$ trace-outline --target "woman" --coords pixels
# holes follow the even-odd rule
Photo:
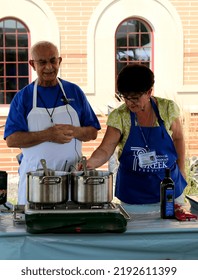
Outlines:
[[[123,202],[130,204],[156,203],[160,201],[160,183],[165,174],[165,168],[171,168],[171,176],[175,183],[175,198],[181,196],[187,184],[184,178],[185,176],[185,148],[181,122],[180,123],[179,109],[174,101],[152,96],[154,81],[154,73],[147,67],[140,64],[128,65],[118,74],[117,85],[119,96],[124,102],[121,106],[114,110],[109,116],[107,123],[107,129],[101,144],[93,153],[87,163],[87,168],[96,168],[107,162],[118,146],[118,152],[119,166],[116,179],[115,195]]]

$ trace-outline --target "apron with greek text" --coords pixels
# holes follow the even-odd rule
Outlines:
[[[61,144],[50,142],[44,142],[40,144],[27,148],[22,148],[23,158],[19,170],[20,178],[19,182],[18,197],[18,204],[26,204],[26,190],[27,178],[26,173],[32,171],[42,168],[40,161],[40,159],[45,159],[48,168],[50,169],[62,171],[68,171],[73,168],[81,157],[81,151],[82,145],[81,141],[76,139],[72,139],[70,143]],[[49,113],[47,112],[46,108],[37,107],[37,85],[38,81],[36,80],[34,85],[33,96],[33,108],[29,113],[27,118],[29,131],[40,131],[46,129],[52,125],[51,120],[49,116],[53,110],[53,124],[70,124],[76,126],[80,126],[79,118],[76,111],[68,104],[61,106],[53,108],[48,109]],[[67,97],[62,86],[61,82],[57,79],[64,96]]]
[[[131,119],[131,127],[129,135],[119,160],[120,162],[116,178],[115,195],[123,202],[131,204],[141,204],[156,203],[160,201],[160,183],[165,175],[165,168],[171,168],[171,177],[175,184],[175,197],[180,196],[187,184],[180,171],[176,162],[177,158],[177,154],[173,142],[164,125],[163,121],[160,116],[157,106],[151,98],[151,104],[154,110],[158,120],[159,126],[153,127],[140,127],[135,124],[135,114],[130,111]],[[144,138],[145,138],[149,149],[149,151],[156,151],[156,162],[142,167],[139,161],[140,157],[140,154],[145,154],[147,151]]]

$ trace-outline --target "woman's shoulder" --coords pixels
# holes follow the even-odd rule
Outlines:
[[[107,122],[107,125],[115,127],[119,129],[125,124],[130,122],[130,113],[125,104],[123,104],[117,108],[113,109],[111,113],[109,114]]]
[[[114,108],[112,112],[116,112],[121,114],[125,113],[129,111],[125,103],[122,104],[116,108]]]
[[[179,107],[175,101],[170,99],[159,97],[154,97],[157,103],[160,113],[169,114],[179,114],[180,109],[179,108]]]
[[[169,129],[170,129],[171,126],[173,121],[178,118],[180,117],[180,111],[179,107],[175,101],[170,99],[158,97],[155,97],[161,118],[164,120],[166,128]]]
[[[118,118],[122,118],[124,116],[129,115],[129,111],[128,108],[127,108],[125,103],[123,103],[123,104],[116,108],[112,109],[112,110],[109,115],[109,117]]]
[[[158,104],[163,106],[166,105],[164,106],[169,106],[170,104],[173,105],[177,105],[175,101],[171,99],[161,97],[157,96],[154,96],[154,98],[157,102]]]

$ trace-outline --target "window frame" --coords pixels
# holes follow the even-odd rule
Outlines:
[[[153,30],[148,22],[141,18],[137,17],[129,17],[121,21],[117,28],[115,32],[115,91],[117,94],[117,89],[116,82],[118,73],[119,73],[124,66],[129,64],[136,63],[141,63],[148,64],[149,62],[149,68],[153,70],[154,71],[153,67],[154,63],[154,39]],[[133,60],[128,59],[123,63],[123,67],[118,71],[118,64],[120,63],[118,59],[117,58],[118,49],[134,50],[137,48],[141,49],[144,45],[139,44],[134,46],[129,44],[129,37],[131,34],[134,35],[138,35],[139,38],[143,34],[149,34],[150,40],[150,46],[147,48],[150,48],[150,59],[148,60]],[[119,28],[126,22],[130,22],[128,21],[136,21],[143,25],[148,31],[146,32],[135,31],[126,33],[126,38],[127,44],[126,46],[118,47],[117,44],[117,36]],[[139,39],[139,42],[141,42],[141,39]]]
[[[29,63],[29,56],[30,36],[30,32],[27,26],[24,22],[17,18],[13,17],[5,17],[0,20],[1,25],[1,29],[0,34],[2,38],[2,45],[0,45],[1,54],[3,56],[0,62],[0,66],[2,66],[2,72],[0,78],[3,84],[1,91],[3,93],[0,102],[0,106],[10,105],[11,101],[16,93],[20,90],[26,85],[30,83],[30,77],[31,69]],[[6,31],[6,21],[12,21],[15,26],[11,32]],[[6,46],[6,36],[13,36],[15,44]],[[25,46],[20,45],[20,37],[26,35],[26,42]],[[15,52],[15,59],[11,58],[8,61],[8,56],[9,50]],[[9,79],[11,81],[15,79],[14,87],[13,89],[10,81],[10,88],[5,87]],[[10,75],[7,74],[10,68],[11,72],[14,68],[14,73]],[[20,59],[20,53],[24,52],[22,55],[22,59]],[[24,78],[28,81],[23,81]],[[24,60],[24,57],[28,59]],[[8,99],[10,94],[10,100]]]

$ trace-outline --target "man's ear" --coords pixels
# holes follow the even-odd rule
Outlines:
[[[29,63],[34,70],[36,70],[34,64],[34,60],[29,60]]]
[[[59,57],[59,65],[60,65],[62,61],[62,57]]]

